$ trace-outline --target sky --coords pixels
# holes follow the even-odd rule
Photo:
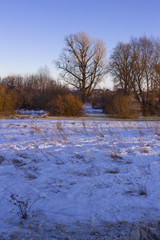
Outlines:
[[[3,77],[12,74],[34,74],[38,72],[40,68],[47,66],[51,75],[54,79],[58,78],[59,71],[55,67],[54,61],[57,60],[65,46],[64,40],[65,36],[83,31],[88,33],[93,39],[103,39],[107,50],[107,58],[108,60],[114,46],[115,47],[119,41],[128,42],[131,37],[152,36],[156,38],[160,36],[160,0],[0,0],[0,76]],[[107,76],[102,86],[107,88],[112,86],[110,77]]]

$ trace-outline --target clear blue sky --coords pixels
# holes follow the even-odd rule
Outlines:
[[[102,39],[106,45],[108,59],[113,47],[120,41],[128,42],[131,36],[138,37],[145,35],[149,36],[160,37],[160,0],[0,0],[0,76],[5,76],[9,74],[18,74],[36,73],[40,67],[47,66],[50,70],[53,77],[57,78],[57,71],[54,66],[53,61],[58,58],[64,45],[64,37],[72,33],[76,33],[82,30],[89,33],[91,37]]]

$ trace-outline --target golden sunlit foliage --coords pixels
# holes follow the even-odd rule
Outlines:
[[[76,97],[71,94],[68,94],[64,96],[60,96],[60,95],[55,99],[52,100],[49,105],[50,107],[51,113],[52,115],[69,116],[77,116],[81,115],[82,111],[82,104],[81,100],[77,97]]]
[[[15,92],[10,90],[5,89],[7,88],[1,87],[0,88],[0,114],[9,115],[15,110],[17,102],[17,97]]]

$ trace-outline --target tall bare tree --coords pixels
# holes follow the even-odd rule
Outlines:
[[[155,65],[155,77],[157,86],[160,91],[160,61],[159,63]]]
[[[132,68],[133,72],[134,89],[137,99],[141,102],[142,108],[143,115],[154,114],[156,106],[156,102],[155,100],[157,88],[156,90],[157,80],[156,66],[158,66],[160,61],[160,43],[159,41],[152,38],[142,37],[144,38],[134,39],[131,41],[132,51],[134,62],[134,64]]]
[[[77,34],[72,34],[66,37],[65,42],[66,47],[64,48],[60,57],[58,61],[56,61],[56,66],[61,70],[61,75],[66,83],[67,83],[75,88],[80,92],[83,102],[85,102],[92,93],[95,88],[99,82],[101,82],[103,78],[107,72],[106,61],[106,50],[103,41],[99,40],[95,40],[91,39],[89,35],[85,32],[81,32]]]
[[[114,78],[115,86],[120,87],[125,95],[128,94],[129,96],[131,92],[134,93],[138,101],[140,102],[143,114],[145,115],[149,114],[153,114],[155,112],[156,104],[156,91],[157,91],[156,87],[159,83],[159,79],[158,77],[160,72],[159,68],[160,64],[160,42],[152,38],[143,37],[138,39],[133,39],[127,44],[122,43],[118,44],[116,48],[114,49],[110,59],[109,69],[111,73]]]
[[[132,69],[133,62],[132,55],[132,49],[130,44],[125,44],[121,42],[113,49],[113,52],[110,58],[109,71],[112,75],[114,79],[114,83],[116,88],[121,88],[124,94],[125,95],[129,95],[133,88]]]

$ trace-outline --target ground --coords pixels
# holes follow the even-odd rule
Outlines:
[[[6,120],[2,119],[0,123],[0,174],[1,178],[0,185],[0,239],[99,239],[145,239],[140,236],[147,234],[147,239],[159,239],[160,202],[160,122],[156,121],[104,121],[50,120],[44,119]]]

